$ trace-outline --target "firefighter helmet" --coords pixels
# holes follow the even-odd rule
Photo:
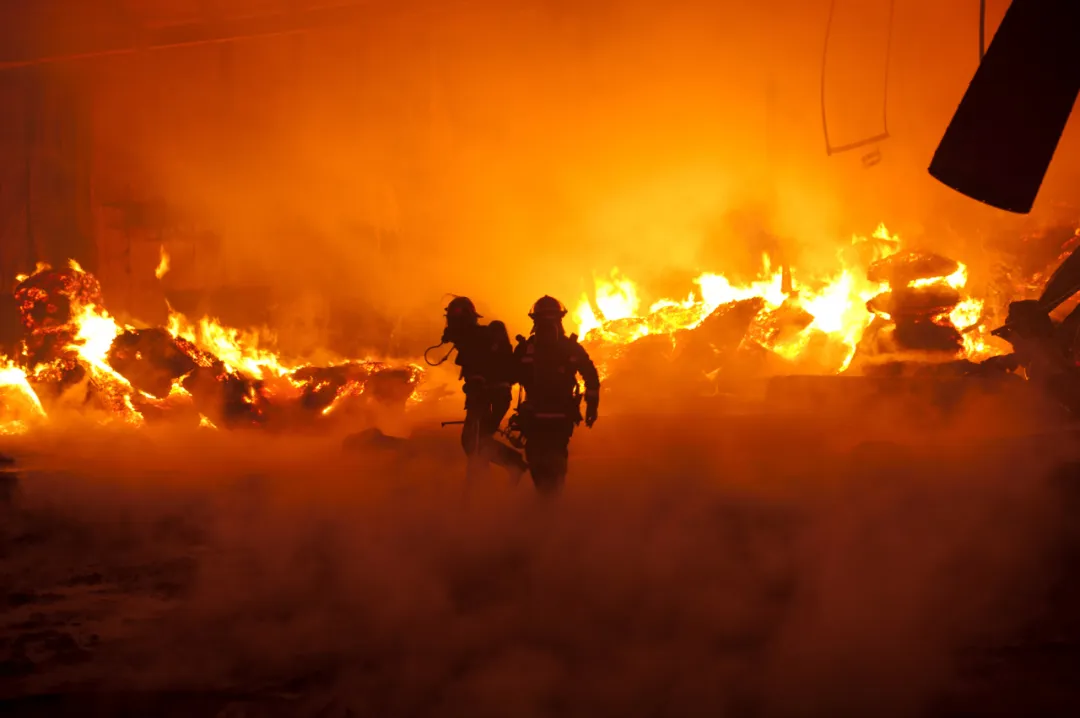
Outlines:
[[[446,308],[446,315],[448,319],[474,319],[483,318],[478,313],[472,301],[466,297],[460,296],[452,299]]]
[[[545,296],[536,301],[529,313],[530,319],[560,319],[566,315],[567,311],[563,305],[556,299],[550,296]]]

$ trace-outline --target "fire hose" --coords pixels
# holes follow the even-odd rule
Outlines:
[[[438,344],[427,348],[424,353],[424,359],[427,364],[434,367],[439,366],[447,361],[456,348],[456,346],[451,343],[451,347],[443,357],[438,362],[433,362],[427,357],[432,350],[438,349],[446,345],[448,342],[441,342]]]
[[[524,443],[520,435],[520,431],[514,429],[501,427],[496,429],[495,433],[505,438],[511,445],[520,450],[524,448]],[[441,429],[449,426],[466,424],[466,420],[455,420],[453,421],[444,421],[440,423]],[[513,417],[511,417],[511,423],[513,423]]]

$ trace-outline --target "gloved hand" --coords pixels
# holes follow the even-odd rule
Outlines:
[[[588,428],[591,428],[598,418],[598,407],[595,405],[587,405],[586,410],[585,423]]]

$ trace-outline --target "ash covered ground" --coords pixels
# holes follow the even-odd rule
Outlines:
[[[970,400],[944,415],[926,400],[919,416],[878,412],[873,419],[765,413],[717,417],[703,407],[674,416],[609,416],[574,437],[568,489],[557,501],[541,501],[525,482],[513,489],[494,468],[489,482],[466,487],[456,433],[416,427],[412,453],[343,452],[341,436],[294,438],[239,432],[59,428],[4,444],[19,466],[21,482],[0,527],[0,693],[8,716],[120,715],[191,716],[829,716],[1076,715],[1072,684],[1080,664],[1080,636],[1068,574],[1075,457],[1080,441],[1060,431],[1048,435],[1001,407]]]

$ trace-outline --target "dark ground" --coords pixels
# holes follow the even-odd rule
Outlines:
[[[981,405],[944,420],[831,420],[824,417],[608,417],[576,438],[568,491],[556,503],[537,501],[526,482],[511,490],[500,472],[465,494],[456,434],[430,432],[414,458],[342,454],[339,438],[288,441],[219,433],[114,435],[72,429],[5,447],[21,462],[21,489],[0,525],[0,691],[4,716],[781,716],[1080,716],[1080,627],[1074,546],[1080,440],[1068,433],[1017,439],[1018,427],[994,426]]]

